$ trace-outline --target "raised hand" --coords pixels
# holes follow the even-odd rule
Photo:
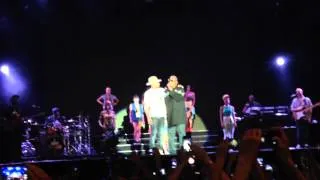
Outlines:
[[[256,160],[259,145],[260,145],[262,133],[260,129],[248,129],[250,130],[246,131],[241,142],[240,146],[238,163],[237,163],[235,175],[234,179],[241,180],[247,179],[251,170],[253,162]]]
[[[291,155],[289,149],[289,142],[288,138],[285,133],[283,129],[278,127],[279,128],[273,128],[272,130],[278,135],[273,138],[276,140],[277,144],[276,152],[276,156],[282,160],[282,161],[286,162],[291,161]]]
[[[208,155],[206,151],[200,147],[196,145],[192,144],[191,147],[191,149],[198,160],[199,159],[202,163],[207,164],[211,164],[213,163],[211,159]]]

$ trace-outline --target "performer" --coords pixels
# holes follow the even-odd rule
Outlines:
[[[53,128],[57,130],[62,130],[63,126],[64,122],[65,124],[66,118],[60,114],[60,109],[57,107],[53,107],[52,110],[52,115],[51,115],[47,118],[45,122],[45,125],[48,129],[48,127]]]
[[[106,87],[105,92],[105,94],[101,95],[97,100],[97,101],[101,106],[102,104],[102,109],[105,110],[111,110],[113,111],[114,106],[116,106],[119,102],[119,100],[115,95],[111,94],[111,89],[110,87]]]
[[[5,152],[4,160],[7,161],[19,161],[21,158],[21,148],[23,129],[23,121],[21,113],[22,113],[20,106],[19,100],[20,96],[16,95],[13,95],[10,99],[10,103],[8,107],[4,124],[4,132],[5,136],[0,138],[2,138],[6,146],[0,148],[4,148],[4,154]]]
[[[300,148],[303,142],[304,146],[308,146],[309,130],[309,124],[311,123],[312,113],[312,108],[308,109],[305,109],[312,106],[312,102],[310,98],[304,96],[303,91],[303,89],[297,87],[296,92],[296,96],[292,101],[291,105],[291,109],[293,116],[294,121],[295,119],[296,124],[296,128],[297,148]]]
[[[53,107],[51,111],[52,111],[52,115],[51,115],[46,119],[45,124],[47,138],[47,142],[49,145],[49,154],[50,156],[54,156],[61,155],[63,152],[64,145],[63,132],[63,126],[66,122],[66,118],[65,117],[61,115],[60,110],[58,107]]]
[[[192,131],[193,129],[195,116],[196,116],[194,104],[192,99],[188,99],[185,101],[186,111],[186,137],[190,139],[191,137]]]
[[[134,130],[134,140],[138,143],[142,142],[141,141],[141,127],[145,127],[144,111],[143,106],[140,102],[140,99],[138,95],[134,95],[133,100],[133,104],[132,102],[129,106],[129,115],[130,121],[133,126]]]
[[[261,106],[261,104],[255,100],[255,96],[251,94],[250,96],[249,94],[248,101],[244,106],[243,111],[242,109],[243,114],[248,115],[258,115],[259,113],[259,109]]]
[[[187,85],[187,86],[184,98],[185,98],[186,114],[186,134],[187,138],[191,139],[191,135],[193,127],[195,116],[195,101],[196,99],[195,94],[196,93],[191,90],[191,85]]]
[[[186,102],[187,101],[191,101],[193,102],[193,106],[195,106],[196,101],[196,97],[195,92],[194,93],[191,89],[191,85],[187,85],[186,87],[186,91],[184,97]]]
[[[144,98],[143,103],[145,112],[149,126],[150,129],[151,127],[151,138],[149,147],[152,149],[156,147],[155,141],[158,136],[160,138],[160,142],[158,146],[160,152],[167,153],[165,147],[166,128],[167,126],[167,118],[166,120],[167,114],[165,100],[165,96],[166,96],[164,88],[161,88],[160,85],[161,80],[160,78],[159,80],[157,76],[150,76],[146,85],[151,87],[144,93]]]
[[[102,129],[101,149],[105,154],[116,153],[116,149],[117,139],[115,135],[115,114],[113,110],[109,110],[107,109],[100,112],[100,116],[98,122],[99,125]]]
[[[186,134],[186,113],[184,97],[184,88],[183,86],[179,84],[177,76],[173,75],[171,75],[168,80],[168,85],[167,83],[166,91],[167,95],[165,101],[166,99],[167,115],[168,122],[169,144],[169,153],[172,154],[176,154],[176,150],[175,139],[177,133],[178,135],[178,145],[180,149],[183,145],[183,140]]]
[[[235,116],[235,108],[230,103],[230,96],[227,94],[226,94],[222,96],[222,99],[224,103],[224,105],[220,106],[220,123],[223,130],[224,136],[223,140],[233,140],[234,138],[234,134],[235,128],[237,125],[236,119]]]

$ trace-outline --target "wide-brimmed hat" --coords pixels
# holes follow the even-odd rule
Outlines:
[[[156,82],[160,82],[163,81],[156,76],[150,76],[148,79],[148,83],[147,81],[146,85],[149,86],[154,83]]]

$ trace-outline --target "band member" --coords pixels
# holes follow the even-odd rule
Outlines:
[[[243,111],[242,109],[243,114],[248,115],[252,114],[256,115],[260,112],[257,111],[259,111],[259,107],[261,107],[261,104],[255,100],[255,96],[251,94],[250,96],[249,94],[248,101],[244,106]]]
[[[130,122],[132,123],[134,131],[134,140],[137,142],[141,142],[141,127],[145,127],[144,111],[143,106],[140,102],[140,99],[138,95],[134,95],[133,100],[133,104],[132,102],[129,106],[129,114]]]
[[[23,122],[21,113],[22,113],[20,106],[19,99],[20,97],[17,95],[13,95],[10,99],[10,103],[8,107],[6,116],[4,124],[4,137],[0,137],[3,139],[5,146],[0,148],[3,148],[5,152],[4,160],[7,161],[19,161],[21,158],[21,146],[23,130]]]
[[[104,154],[108,155],[116,153],[116,144],[118,143],[117,138],[115,134],[115,113],[113,110],[109,110],[109,108],[105,108],[107,109],[102,111],[101,110],[98,122],[98,125],[102,128],[102,132],[100,144],[101,149]]]
[[[169,144],[169,153],[172,154],[176,154],[176,146],[175,139],[177,133],[178,135],[178,145],[180,149],[183,145],[183,140],[186,134],[186,113],[184,97],[184,88],[183,86],[179,84],[178,79],[175,75],[171,75],[168,80],[168,85],[167,83],[166,91],[167,95],[165,101],[166,99],[167,115],[168,122]]]
[[[296,124],[297,148],[300,148],[302,143],[306,146],[308,146],[309,130],[308,126],[311,122],[312,114],[312,108],[310,109],[305,109],[312,106],[312,102],[310,98],[304,96],[303,91],[301,88],[297,88],[296,91],[296,96],[292,101],[291,105],[291,109],[293,116],[294,121],[295,119]]]
[[[66,121],[66,119],[65,117],[61,115],[60,110],[58,107],[54,107],[53,109],[52,107],[52,115],[51,115],[46,119],[45,123],[45,127],[47,130],[46,134],[47,136],[47,141],[49,145],[49,152],[51,156],[53,156],[60,155],[63,151],[64,145],[63,132],[63,128]]]
[[[222,99],[224,103],[224,105],[220,106],[220,123],[223,130],[224,136],[223,140],[233,140],[234,138],[234,134],[235,128],[237,125],[236,119],[235,116],[235,108],[230,103],[230,96],[227,94],[226,94],[222,96]]]
[[[187,85],[186,87],[186,91],[184,97],[186,102],[187,101],[191,101],[193,102],[193,106],[194,106],[196,102],[196,98],[195,91],[194,93],[191,89],[191,85]]]
[[[158,146],[160,152],[167,153],[165,147],[166,147],[165,142],[166,133],[167,121],[166,116],[167,118],[167,113],[165,101],[165,96],[166,96],[164,88],[161,88],[160,85],[161,80],[160,78],[159,80],[157,76],[150,76],[146,85],[151,87],[144,93],[144,98],[143,103],[145,112],[149,126],[150,129],[151,127],[151,138],[149,147],[152,149],[156,147],[155,141],[158,136],[160,138],[160,142]]]
[[[188,99],[185,101],[186,111],[186,134],[187,138],[191,138],[192,131],[193,129],[195,116],[196,116],[194,104],[192,99]]]
[[[113,111],[114,106],[116,106],[119,102],[119,100],[115,95],[111,94],[111,89],[110,87],[106,87],[105,92],[105,94],[101,95],[97,100],[97,101],[101,106],[102,104],[102,109],[105,110],[111,110]]]
[[[101,128],[105,131],[114,131],[115,129],[115,115],[114,111],[108,110],[104,110],[100,112],[100,115],[98,123]]]
[[[45,123],[46,127],[50,127],[54,128],[58,130],[62,130],[63,126],[64,122],[65,124],[66,119],[65,117],[61,115],[60,110],[58,107],[54,107],[53,109],[52,107],[52,115],[51,115],[47,118]]]

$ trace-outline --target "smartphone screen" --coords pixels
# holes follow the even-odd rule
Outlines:
[[[1,176],[4,178],[2,179],[9,180],[17,179],[22,180],[26,180],[28,179],[27,170],[26,166],[6,166],[1,168]]]

